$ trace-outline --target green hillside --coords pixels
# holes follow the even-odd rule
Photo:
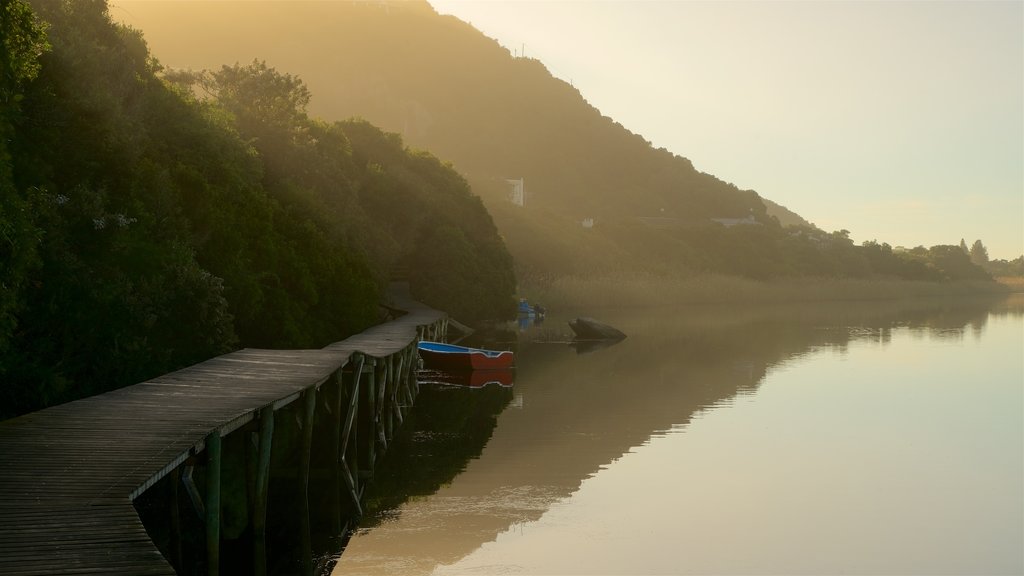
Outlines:
[[[223,64],[261,59],[306,81],[313,96],[309,109],[326,119],[361,117],[452,163],[483,199],[515,259],[522,280],[568,275],[594,275],[641,272],[676,276],[715,273],[761,278],[784,276],[878,276],[938,280],[946,278],[986,277],[980,270],[947,261],[946,251],[896,254],[888,245],[854,246],[844,231],[830,233],[818,230],[792,212],[697,169],[687,159],[657,148],[592,107],[574,87],[552,76],[537,59],[518,58],[468,24],[436,13],[426,2],[245,2],[181,3],[121,1],[122,17],[142,27],[160,59],[171,67],[217,70]],[[510,179],[524,181],[525,206],[509,203]]]

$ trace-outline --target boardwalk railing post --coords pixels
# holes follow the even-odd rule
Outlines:
[[[219,429],[206,436],[207,467],[206,474],[206,499],[205,503],[206,521],[207,571],[209,576],[218,576],[220,559],[220,511],[221,458],[222,444]]]
[[[256,478],[256,491],[252,516],[254,547],[254,571],[259,576],[265,575],[267,568],[266,537],[266,519],[267,511],[273,436],[275,415],[273,406],[267,406],[260,410],[258,453],[258,460]]]

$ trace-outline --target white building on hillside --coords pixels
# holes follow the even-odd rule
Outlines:
[[[525,206],[525,196],[524,181],[523,177],[518,179],[506,179],[506,181],[509,185],[508,198],[510,202],[518,206]]]

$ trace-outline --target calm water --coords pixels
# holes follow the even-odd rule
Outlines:
[[[354,535],[334,574],[1022,574],[1024,566],[1024,300],[1016,298],[1004,303],[776,307],[772,309],[700,308],[592,313],[629,333],[625,342],[583,354],[565,344],[566,318],[553,318],[520,334],[515,388],[483,391],[442,389],[430,393],[405,448],[388,455],[393,471],[369,525]]]

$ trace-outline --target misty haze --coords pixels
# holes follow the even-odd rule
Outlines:
[[[0,11],[0,574],[540,574],[1022,574],[1024,563],[1024,3],[928,3],[369,1],[8,0]]]

